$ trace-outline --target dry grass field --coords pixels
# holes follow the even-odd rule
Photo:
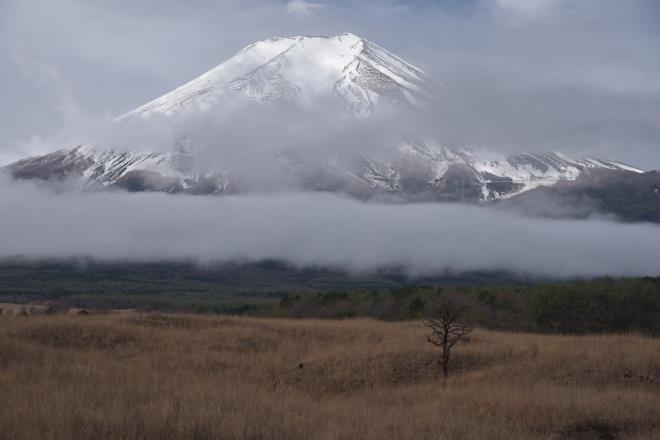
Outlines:
[[[438,373],[435,347],[425,342],[426,329],[418,322],[388,323],[364,319],[335,321],[261,319],[115,312],[103,315],[0,316],[0,439],[471,439],[660,439],[660,340],[633,335],[555,336],[474,331],[469,341],[456,346],[450,378],[444,385]]]

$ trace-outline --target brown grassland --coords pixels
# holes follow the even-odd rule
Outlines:
[[[634,335],[565,336],[496,332],[477,329],[469,340],[456,346],[449,379],[444,385],[438,372],[436,347],[425,342],[427,329],[418,322],[385,323],[369,319],[337,320],[288,320],[115,312],[102,315],[0,316],[0,438],[7,439],[535,439],[660,439],[660,340]]]

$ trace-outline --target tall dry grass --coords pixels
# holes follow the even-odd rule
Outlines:
[[[416,322],[386,323],[366,319],[338,321],[198,317],[183,315],[141,315],[128,312],[94,316],[0,316],[0,438],[13,439],[494,439],[660,439],[660,340],[631,335],[591,336],[550,336],[476,331],[469,341],[456,347],[449,380],[444,386],[438,371],[435,348],[425,342],[426,329]]]

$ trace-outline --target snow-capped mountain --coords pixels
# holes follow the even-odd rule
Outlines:
[[[310,100],[326,95],[334,95],[348,111],[358,115],[367,115],[373,112],[381,100],[387,100],[398,104],[415,105],[430,96],[431,92],[424,72],[375,44],[349,33],[332,37],[318,36],[300,36],[288,38],[274,38],[251,44],[223,63],[192,81],[118,118],[124,120],[138,117],[148,117],[155,113],[174,115],[191,108],[213,108],[219,97],[230,91],[239,91],[252,98],[259,100],[291,99]]]
[[[359,120],[372,116],[385,106],[422,107],[435,97],[434,88],[423,71],[375,44],[351,34],[341,34],[333,37],[311,36],[269,39],[249,45],[224,63],[173,91],[117,118],[116,123],[129,125],[156,118],[166,121],[175,121],[200,115],[220,115],[226,100],[238,95],[252,101],[293,102],[303,106],[321,101]],[[559,153],[524,153],[508,157],[464,148],[447,148],[420,133],[417,139],[400,137],[383,146],[383,155],[377,152],[332,155],[321,161],[308,157],[304,151],[275,151],[264,165],[273,170],[270,181],[261,181],[257,188],[288,188],[337,191],[367,197],[384,193],[428,199],[480,201],[507,198],[536,187],[574,179],[584,170],[592,168],[643,172],[636,168],[612,161],[593,159],[572,159]],[[89,188],[118,188],[214,194],[239,192],[254,188],[252,176],[247,176],[217,155],[211,160],[193,143],[176,141],[158,152],[141,151],[133,145],[105,147],[81,145],[13,163],[9,168],[16,178],[72,179]]]

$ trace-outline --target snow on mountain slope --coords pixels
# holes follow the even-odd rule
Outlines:
[[[593,168],[639,172],[643,170],[615,162],[588,158],[576,160],[559,153],[523,153],[507,157],[502,155],[462,148],[448,148],[431,139],[398,141],[394,139],[379,152],[331,155],[322,163],[301,151],[277,151],[260,166],[272,180],[238,171],[220,157],[210,160],[195,143],[174,140],[174,146],[161,145],[160,152],[140,151],[129,146],[97,147],[85,145],[14,163],[9,168],[15,177],[51,180],[76,180],[86,187],[214,194],[243,191],[255,188],[288,188],[339,191],[365,197],[383,193],[437,200],[480,201],[507,198],[536,187],[574,179],[584,170]],[[405,107],[419,107],[435,96],[424,72],[377,45],[352,34],[341,34],[333,37],[309,36],[270,39],[251,44],[220,65],[186,84],[116,119],[120,124],[141,123],[157,116],[165,121],[176,122],[183,116],[195,118],[206,113],[219,118],[226,99],[243,96],[255,101],[290,101],[300,105],[330,103],[359,121],[377,112],[384,103]],[[184,137],[195,139],[194,134],[184,133]],[[241,146],[249,152],[250,144]]]
[[[158,191],[208,194],[221,193],[227,191],[227,182],[226,171],[222,167],[207,163],[205,167],[196,166],[199,159],[183,151],[175,151],[164,153],[107,150],[85,146],[78,146],[74,148],[61,150],[42,156],[25,159],[11,164],[8,168],[16,179],[33,179],[71,181],[89,189],[120,188],[132,191],[153,190]]]
[[[560,153],[521,153],[507,156],[491,152],[466,149],[451,149],[440,145],[431,140],[409,140],[400,146],[404,154],[403,158],[393,164],[378,176],[380,182],[385,181],[392,182],[388,190],[398,190],[405,186],[400,182],[411,178],[402,162],[407,158],[414,157],[429,168],[421,174],[427,178],[431,187],[443,187],[446,196],[448,186],[461,187],[457,192],[449,195],[449,198],[459,200],[469,199],[482,201],[507,198],[538,187],[554,185],[558,182],[575,180],[583,171],[591,169],[620,170],[642,174],[643,170],[617,162],[590,158],[572,159]],[[372,160],[369,170],[372,174],[375,167]],[[412,173],[420,173],[418,166]],[[384,168],[382,163],[379,168]]]
[[[332,37],[318,36],[302,36],[287,38],[274,38],[249,45],[227,61],[190,82],[159,98],[118,118],[123,121],[137,116],[148,117],[156,112],[174,115],[189,108],[211,108],[218,97],[232,91],[239,91],[252,98],[259,100],[290,98],[309,100],[325,95],[332,95],[340,100],[344,107],[354,114],[367,115],[374,111],[379,98],[398,103],[415,104],[429,94],[426,76],[422,71],[376,45],[355,35],[347,33]]]
[[[278,155],[270,166],[281,171],[277,175],[286,179],[268,181],[260,176],[246,176],[182,149],[166,153],[136,152],[119,152],[82,146],[16,162],[8,168],[18,179],[73,180],[88,188],[119,188],[135,191],[144,190],[201,194],[220,194],[247,191],[258,187],[271,190],[284,189],[336,191],[367,198],[382,194],[395,195],[400,198],[418,200],[435,200],[476,202],[508,198],[541,186],[550,186],[562,181],[574,181],[582,171],[591,169],[620,170],[640,173],[644,171],[617,162],[592,159],[574,160],[558,153],[521,153],[510,157],[465,149],[451,149],[428,142],[410,141],[400,145],[401,154],[388,160],[372,155],[339,158],[323,163],[308,160],[304,155],[291,152]]]

